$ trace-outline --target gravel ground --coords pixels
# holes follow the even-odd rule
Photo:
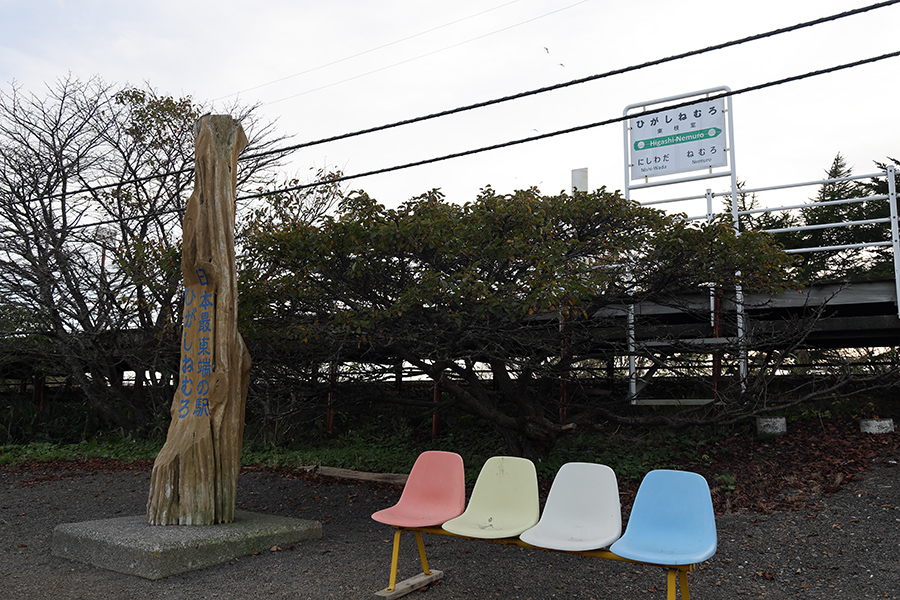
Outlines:
[[[392,529],[371,520],[370,513],[395,503],[401,489],[395,486],[306,475],[296,472],[247,470],[239,480],[239,508],[323,522],[323,539],[244,558],[196,572],[152,582],[51,556],[51,535],[57,524],[143,514],[149,487],[149,469],[145,463],[128,468],[104,463],[40,464],[15,469],[0,467],[0,598],[68,599],[73,598],[182,598],[186,599],[225,598],[375,599],[374,593],[388,584]],[[689,575],[693,599],[778,598],[900,598],[900,471],[896,455],[881,456],[864,472],[832,494],[811,498],[803,508],[771,512],[731,511],[718,517],[718,554]],[[415,592],[408,598],[447,599],[534,599],[665,598],[665,573],[663,569],[439,536],[425,536],[430,565],[445,572],[444,578],[425,592]],[[413,535],[407,535],[401,553],[400,579],[414,575],[419,569]]]

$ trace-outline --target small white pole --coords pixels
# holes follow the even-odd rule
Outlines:
[[[579,169],[575,169],[571,171],[572,189],[573,192],[589,192],[588,183],[588,168],[581,168]]]

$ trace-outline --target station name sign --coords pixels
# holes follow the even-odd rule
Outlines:
[[[630,143],[630,167],[632,180],[726,166],[727,158],[725,129],[726,125],[726,114],[724,108],[724,97],[667,110],[637,115],[629,119]]]

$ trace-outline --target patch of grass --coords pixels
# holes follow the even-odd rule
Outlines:
[[[163,445],[160,441],[142,441],[104,438],[100,440],[92,440],[69,444],[60,444],[41,442],[19,445],[0,445],[0,464],[15,465],[30,461],[83,460],[94,458],[103,458],[130,462],[143,459],[154,459]]]
[[[431,439],[429,424],[381,420],[361,429],[348,431],[330,441],[313,435],[306,442],[289,446],[246,442],[243,451],[241,464],[272,466],[325,466],[381,473],[408,473],[419,454],[427,450],[440,450],[456,452],[462,455],[466,468],[467,482],[473,483],[488,457],[508,454],[502,439],[489,426],[463,418],[455,421],[437,438]],[[650,470],[664,468],[682,469],[711,463],[716,450],[715,442],[728,434],[708,427],[676,432],[664,428],[654,429],[625,429],[613,434],[585,433],[563,437],[546,460],[535,462],[539,476],[551,479],[565,462],[594,462],[612,467],[621,481],[638,481]],[[130,461],[155,458],[162,446],[162,441],[136,441],[115,436],[108,436],[101,439],[69,444],[39,443],[0,446],[0,464],[17,464],[31,460],[45,461],[102,458]],[[728,481],[719,482],[727,487]]]
[[[656,469],[684,469],[694,465],[710,463],[715,453],[715,441],[724,437],[726,432],[711,428],[697,428],[681,431],[660,428],[627,430],[611,435],[598,434],[574,435],[562,439],[550,454],[550,459],[538,464],[538,474],[544,477],[552,477],[565,462],[594,462],[607,465],[615,471],[619,480],[639,480],[650,471]]]
[[[379,423],[363,429],[350,431],[332,440],[312,439],[307,443],[283,447],[271,445],[245,444],[241,462],[246,465],[287,466],[325,466],[372,472],[391,473],[409,473],[418,455],[427,450],[440,450],[458,452],[464,459],[467,480],[473,482],[485,461],[492,456],[506,454],[502,441],[492,430],[474,427],[461,434],[457,428],[432,440],[429,429],[422,427],[414,427],[402,422]]]
[[[724,493],[729,494],[735,491],[736,487],[736,481],[731,475],[727,474],[719,474],[714,479],[715,482]]]
[[[349,432],[331,441],[316,440],[289,448],[270,446],[245,447],[242,463],[275,466],[329,466],[363,471],[407,473],[420,453],[427,450],[445,450],[459,453],[465,461],[467,482],[473,483],[486,459],[508,453],[501,438],[490,428],[473,423],[455,423],[453,429],[431,440],[428,428],[395,422]],[[593,462],[605,464],[614,469],[620,480],[639,480],[650,470],[667,468],[682,469],[711,463],[716,452],[715,443],[730,432],[711,428],[698,428],[676,432],[663,428],[653,429],[629,429],[612,435],[595,433],[575,434],[562,438],[546,460],[535,462],[539,476],[552,479],[565,462]]]
[[[74,443],[83,438],[86,431],[97,431],[99,427],[96,412],[89,409],[86,402],[78,399],[58,400],[54,398],[49,399],[42,410],[39,411],[30,395],[15,394],[3,397],[3,406],[0,419],[0,445],[40,442],[57,443]]]
[[[261,447],[245,446],[242,455],[242,463],[247,465],[286,466],[329,466],[363,471],[384,472],[403,472],[418,454],[404,440],[402,435],[388,435],[376,437],[350,433],[330,441],[288,448],[280,448],[276,446]]]

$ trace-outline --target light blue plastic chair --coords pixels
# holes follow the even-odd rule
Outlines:
[[[616,475],[610,467],[595,463],[573,462],[562,465],[555,478],[538,524],[520,535],[521,540],[533,546],[562,551],[584,551],[606,548],[620,537],[622,523]]]
[[[697,473],[668,470],[654,470],[645,476],[640,486],[623,536],[610,547],[610,551],[623,558],[668,568],[668,600],[675,600],[675,578],[680,575],[682,598],[689,598],[686,573],[691,567],[708,559],[715,554],[717,546],[715,519],[709,487],[705,479]]]

